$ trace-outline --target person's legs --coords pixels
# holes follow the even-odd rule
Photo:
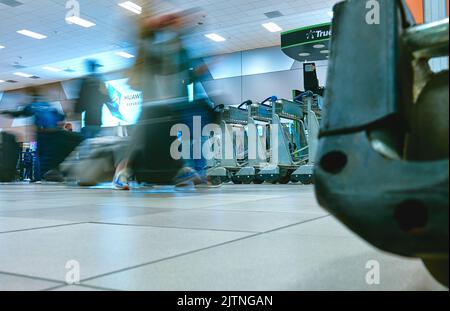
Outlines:
[[[30,165],[26,165],[25,172],[25,173],[24,179],[27,179],[32,180],[31,175],[31,167]]]
[[[213,112],[205,101],[195,101],[197,102],[190,103],[187,109],[188,112],[186,113],[184,121],[193,133],[194,123],[194,117],[197,117],[197,120],[201,120],[201,123],[196,125],[197,127],[204,128],[204,126],[211,124],[214,120],[213,116]],[[196,185],[206,185],[210,184],[206,174],[207,161],[202,151],[199,159],[185,160],[185,167],[187,168],[187,172],[196,172],[196,177],[191,181]],[[202,150],[204,145],[209,138],[202,136],[200,137],[192,137],[191,139],[201,146]],[[193,155],[193,144],[190,146]]]
[[[32,182],[34,181],[35,177],[33,171],[34,173],[33,167],[33,163],[31,163],[30,166],[30,171],[29,175],[30,173],[29,177]]]
[[[38,148],[36,153],[33,164],[33,166],[34,174],[33,172],[34,181],[39,182],[37,181],[41,181],[40,165],[39,154]]]
[[[56,167],[54,162],[55,156],[55,151],[58,147],[55,133],[38,133],[38,149],[40,165],[41,179],[43,179],[46,174]]]
[[[115,189],[120,190],[130,190],[130,186],[129,183],[132,177],[133,173],[133,155],[135,154],[134,150],[136,147],[133,142],[129,142],[114,150],[114,163],[116,167],[114,177],[112,182]]]
[[[20,174],[21,180],[25,180],[26,178],[26,170],[25,166],[21,165],[20,172]]]
[[[19,168],[20,170],[20,179],[23,180],[25,179],[25,168],[22,160],[20,160]]]
[[[45,165],[42,160],[44,158],[43,155],[45,152],[45,139],[41,133],[38,133],[37,136],[37,148],[38,158],[37,160],[39,164],[39,174],[36,176],[40,179],[38,180],[42,180],[43,173],[44,175],[45,173]]]

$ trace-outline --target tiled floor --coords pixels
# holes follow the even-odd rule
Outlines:
[[[317,205],[312,187],[295,185],[238,185],[226,185],[218,189],[172,188],[140,189],[130,192],[119,192],[106,189],[84,189],[50,185],[1,185],[0,186],[0,290],[251,290],[446,290],[431,278],[420,261],[402,258],[377,251],[341,225]],[[380,262],[380,285],[366,284],[366,263],[371,260]],[[81,284],[68,286],[65,277],[73,275],[73,260],[79,265]]]

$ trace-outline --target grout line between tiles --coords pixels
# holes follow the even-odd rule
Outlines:
[[[198,208],[197,211],[206,211],[215,212],[215,211],[222,212],[239,212],[260,213],[273,213],[290,214],[288,213],[295,214],[320,214],[320,212],[310,211],[276,211],[264,210],[266,211],[260,210],[253,210],[237,209],[215,209],[213,208],[217,206],[212,206],[210,207]],[[324,214],[329,215],[329,214],[323,211],[321,214]],[[217,205],[220,206],[222,205]]]
[[[218,247],[254,237],[277,231],[282,230],[286,228],[310,222],[324,218],[329,216],[323,216],[317,218],[311,219],[290,225],[274,229],[268,231],[255,233],[241,238],[232,240],[195,250],[160,259],[145,263],[125,268],[95,276],[91,277],[81,280],[81,285],[86,287],[90,287],[95,288],[95,286],[84,284],[82,283],[84,282],[103,277],[117,273],[134,269],[153,264],[160,262],[177,258],[196,253],[202,251]],[[64,287],[69,285],[61,281],[52,279],[9,272],[4,271],[0,271],[0,274],[30,279],[60,284],[60,285],[52,287],[45,289],[46,291]],[[105,288],[97,287],[98,289],[113,290]],[[74,224],[66,224],[69,225],[76,225]],[[87,224],[85,223],[79,223],[82,224]]]
[[[261,233],[258,231],[252,231],[238,230],[222,229],[200,228],[179,227],[175,226],[166,226],[150,225],[128,224],[120,223],[98,222],[88,222],[91,224],[108,225],[119,226],[140,227],[157,228],[170,229],[191,230],[208,231],[221,232],[225,232],[246,233]]]
[[[17,273],[2,271],[0,271],[0,275],[5,275],[23,278],[36,280],[60,284],[63,285],[67,285],[67,284],[61,281],[41,277],[26,275]]]
[[[285,226],[267,231],[249,235],[236,239],[213,245],[179,254],[160,259],[137,265],[125,268],[95,276],[91,277],[81,280],[81,282],[85,282],[115,274],[135,269],[173,259],[193,254],[203,251],[219,247],[241,241],[263,235],[268,233],[272,233],[281,230],[291,227],[311,222],[325,218],[330,216],[326,215],[328,216],[323,216],[307,220],[286,226]]]
[[[58,225],[46,226],[31,228],[22,229],[6,231],[4,232],[0,232],[0,235],[3,234],[15,233],[22,232],[37,230],[39,230],[55,228],[61,227],[78,225],[90,223],[88,222],[75,222],[77,223],[72,223],[62,224]]]
[[[96,289],[104,291],[121,291],[117,289],[116,289],[98,286],[93,285],[89,285],[80,283],[81,284],[74,284],[72,285],[68,284],[64,284],[56,286],[41,290],[42,291],[52,291],[66,287],[74,286],[81,287],[89,289]]]
[[[303,224],[315,221],[326,218],[332,216],[330,215],[323,215],[318,217],[304,221],[303,221],[299,223],[288,225],[281,227],[273,229],[263,232],[263,234],[271,233],[274,232],[278,231],[292,227]]]

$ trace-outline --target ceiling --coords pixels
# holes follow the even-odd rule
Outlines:
[[[0,80],[14,80],[18,83],[0,83],[0,91],[76,78],[85,74],[83,66],[84,60],[90,58],[99,59],[103,66],[102,71],[109,72],[123,69],[132,65],[133,60],[117,56],[114,52],[123,51],[135,54],[134,45],[133,19],[137,16],[117,5],[126,0],[80,0],[81,17],[95,23],[96,27],[88,28],[66,24],[65,17],[67,13],[66,0],[17,0],[23,4],[11,7],[2,3],[10,3],[16,0],[0,0],[0,46],[5,46],[0,51]],[[260,24],[272,21],[287,30],[330,21],[329,12],[338,0],[167,0],[162,2],[164,10],[175,10],[196,7],[201,8],[196,25],[184,39],[194,56],[214,55],[278,45],[280,44],[280,34],[267,32]],[[16,31],[26,29],[46,35],[47,39],[37,40],[20,35]],[[208,39],[203,35],[214,32],[228,39],[224,42],[217,43]],[[23,78],[13,74],[18,71],[37,76],[39,79]],[[283,16],[270,19],[264,13],[279,11]],[[68,71],[52,72],[41,68],[45,66],[56,67]]]

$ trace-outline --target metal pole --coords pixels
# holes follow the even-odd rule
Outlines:
[[[409,47],[416,57],[421,58],[428,58],[448,55],[449,43],[449,17],[443,20],[409,28],[404,35],[404,39]]]

